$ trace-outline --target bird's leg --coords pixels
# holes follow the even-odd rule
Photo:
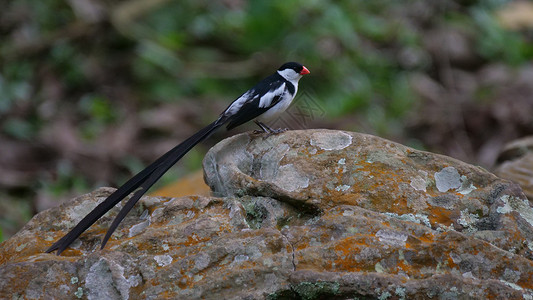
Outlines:
[[[260,130],[255,130],[254,132],[255,134],[266,133],[271,133],[271,128],[266,125],[263,123],[256,120],[253,121],[261,128],[261,132]]]
[[[288,130],[287,128],[281,129],[282,128],[277,129],[273,129],[268,126],[260,121],[254,120],[254,121],[262,130],[263,131],[259,131],[257,130],[253,132],[257,134],[260,133],[267,133],[267,137],[273,134],[278,134],[284,132]]]

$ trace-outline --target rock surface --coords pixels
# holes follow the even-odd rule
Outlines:
[[[211,149],[204,159],[205,180],[214,192],[214,197],[190,196],[178,198],[144,197],[119,228],[103,251],[97,250],[104,232],[119,208],[114,209],[99,221],[61,256],[42,253],[113,190],[105,188],[77,198],[69,203],[37,215],[16,235],[0,246],[0,298],[163,299],[351,299],[358,297],[389,299],[463,299],[472,298],[533,299],[533,208],[517,185],[499,178],[483,169],[443,156],[415,150],[380,138],[356,133],[323,130],[289,131],[266,138],[260,135],[242,134],[224,140]]]
[[[512,142],[506,145],[498,158],[499,164],[495,170],[495,174],[502,178],[508,179],[519,184],[530,201],[533,201],[533,136],[529,136]]]

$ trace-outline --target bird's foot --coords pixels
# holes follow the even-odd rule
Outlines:
[[[253,132],[257,134],[262,134],[266,133],[266,135],[264,137],[265,139],[271,136],[272,135],[276,135],[284,132],[288,130],[287,128],[281,128],[277,129],[271,129],[267,131],[261,131],[257,130]]]
[[[283,128],[273,129],[263,124],[262,125],[264,126],[261,126],[261,130],[254,130],[254,134],[261,134],[266,133],[265,139],[266,138],[270,137],[269,136],[282,133],[290,129],[286,128]]]
[[[279,134],[285,132],[289,130],[288,128],[284,128],[272,129],[271,127],[270,131],[271,129],[270,133],[273,134]]]
[[[260,134],[264,133],[268,134],[265,136],[268,137],[274,134],[279,134],[284,132],[288,130],[288,128],[281,128],[275,129],[271,128],[263,123],[258,121],[255,121],[255,123],[262,129],[260,130],[256,130],[255,129],[254,134]]]

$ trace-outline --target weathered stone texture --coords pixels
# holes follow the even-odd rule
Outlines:
[[[103,251],[99,251],[99,241],[118,209],[114,209],[99,221],[60,257],[42,252],[109,194],[113,189],[101,189],[35,216],[17,235],[0,246],[0,298],[44,298],[57,297],[99,299],[350,299],[358,297],[389,299],[533,299],[533,208],[517,185],[499,178],[483,169],[443,156],[415,150],[374,136],[348,132],[321,130],[289,131],[266,138],[260,135],[241,134],[225,140],[211,149],[204,159],[205,180],[215,193],[213,197],[190,196],[178,198],[144,197],[119,228]]]

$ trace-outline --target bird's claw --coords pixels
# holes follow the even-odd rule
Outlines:
[[[266,133],[270,135],[273,134],[279,134],[285,132],[289,130],[288,128],[281,128],[275,129],[268,127],[264,127],[266,128],[262,128],[262,130],[254,130],[253,133],[255,134],[259,134]]]
[[[275,129],[269,128],[266,130],[254,130],[253,133],[256,134],[265,134],[266,132],[266,136],[263,138],[267,138],[271,136],[271,135],[275,135],[288,131],[288,128],[281,128]]]
[[[289,130],[288,128],[280,128],[276,129],[272,129],[272,133],[275,134],[277,134],[285,132]]]

